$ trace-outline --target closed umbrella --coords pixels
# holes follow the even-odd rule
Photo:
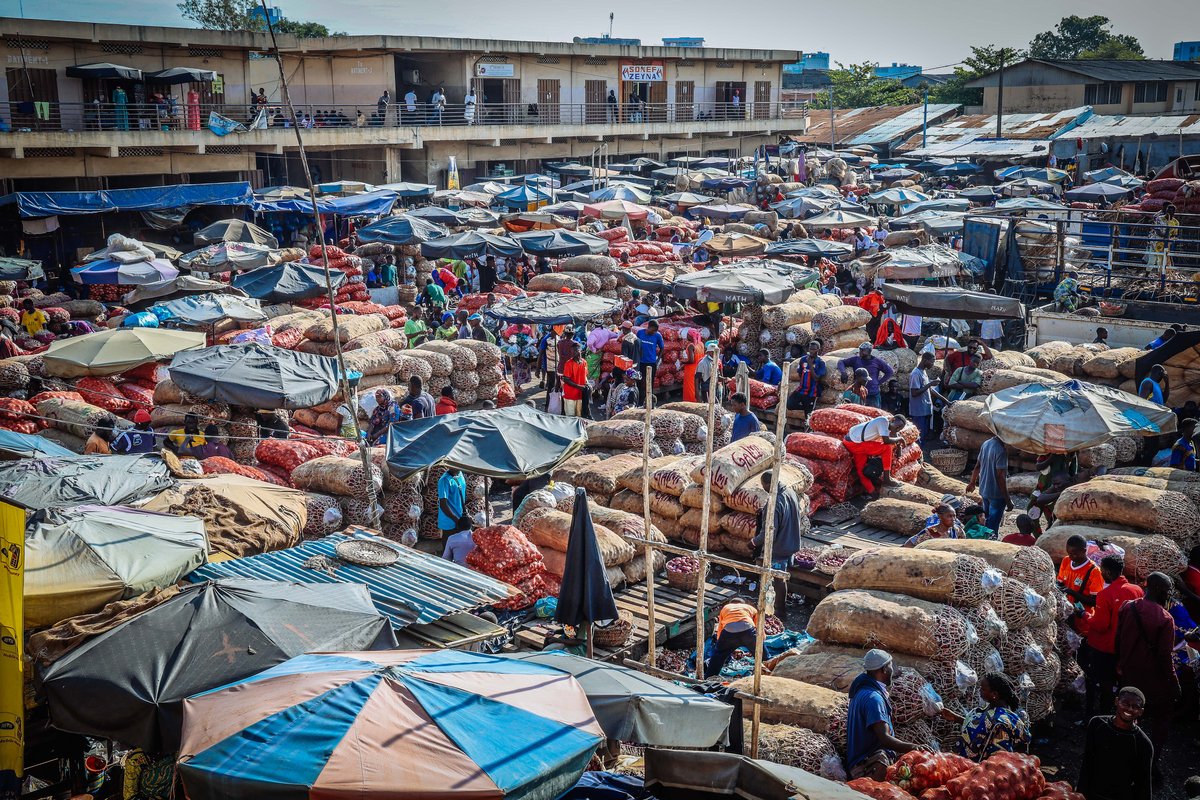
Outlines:
[[[117,328],[53,342],[43,354],[44,365],[48,374],[57,377],[103,376],[118,374],[147,363],[169,359],[180,351],[200,349],[206,345],[206,336],[202,333],[162,329],[136,328]]]
[[[279,251],[270,246],[238,242],[217,242],[188,253],[180,258],[180,265],[196,272],[217,273],[250,270],[270,265],[278,260]]]
[[[70,269],[76,283],[87,285],[103,284],[108,285],[140,285],[156,283],[175,278],[180,272],[166,260],[158,258],[128,263],[108,259],[95,261]]]
[[[520,243],[508,236],[499,236],[472,230],[427,241],[421,242],[421,253],[427,258],[455,258],[459,259],[483,257],[489,255],[507,258],[521,256],[522,249]]]
[[[209,70],[205,70],[187,67],[172,67],[145,75],[146,83],[173,85],[195,83],[213,83],[216,79],[216,72]]]
[[[40,261],[11,257],[0,257],[0,280],[21,281],[29,282],[44,278],[44,271]]]
[[[156,315],[182,325],[201,326],[212,325],[224,319],[249,322],[265,321],[267,317],[258,300],[234,295],[209,293],[180,298],[155,305],[152,309],[161,310],[162,315]]]
[[[470,411],[402,422],[392,426],[388,437],[387,466],[397,477],[406,477],[434,465],[442,465],[498,479],[522,479],[547,474],[559,463],[581,450],[586,442],[585,424],[581,419],[548,414],[524,405],[502,409]]]
[[[439,206],[429,205],[403,212],[406,217],[417,218],[440,225],[455,226],[463,224],[463,219],[459,214],[451,210]]]
[[[588,254],[604,254],[608,252],[609,242],[599,237],[573,231],[557,229],[545,231],[535,231],[514,234],[514,237],[527,253],[542,254],[552,257],[559,257]]]
[[[232,279],[231,285],[251,297],[267,303],[290,303],[327,295],[326,271],[321,267],[290,261],[273,266],[242,273]],[[329,278],[335,290],[347,280],[345,273],[339,270],[330,270]]]
[[[554,616],[556,621],[579,630],[587,629],[588,652],[589,658],[593,649],[591,628],[594,623],[617,620],[618,612],[606,574],[605,564],[601,556],[589,510],[586,489],[576,488],[563,575]]]
[[[31,628],[49,627],[67,618],[98,611],[110,602],[132,598],[147,592],[172,585],[207,561],[208,548],[203,521],[195,517],[161,514],[127,508],[85,504],[69,508],[51,508],[29,526],[26,533],[25,600],[25,625]]]
[[[268,797],[274,800],[453,800],[553,800],[574,786],[604,737],[575,678],[546,666],[472,652],[416,650],[322,653],[301,656],[216,691],[187,699],[183,705],[183,733],[177,770],[190,800],[218,800],[238,796]]]
[[[279,248],[279,243],[275,236],[266,230],[252,223],[238,219],[224,219],[209,225],[194,234],[195,243],[201,246],[221,242],[240,242],[266,246],[272,248]]]
[[[740,233],[722,233],[713,236],[704,246],[711,252],[721,255],[736,256],[752,256],[764,253],[770,241],[752,235]]]
[[[525,661],[539,664],[573,675],[585,692],[592,710],[607,738],[651,746],[708,748],[718,744],[724,739],[731,718],[732,706],[684,687],[617,664],[600,662],[559,651],[546,651],[508,656]]]
[[[356,234],[359,241],[365,243],[378,242],[395,245],[405,245],[422,243],[447,236],[449,231],[442,225],[410,215],[388,217],[360,228]]]
[[[386,618],[380,615],[362,584],[306,584],[244,580],[223,580],[194,584],[181,589],[177,595],[82,644],[50,665],[41,682],[48,700],[52,725],[61,730],[110,739],[155,753],[179,750],[185,699],[256,674],[310,650],[348,650],[395,647],[395,637]]]
[[[291,409],[308,408],[330,401],[339,391],[337,362],[332,358],[253,343],[234,345],[222,345],[176,355],[169,367],[172,381],[185,391],[197,397],[258,409]]]
[[[1155,436],[1176,431],[1176,417],[1171,409],[1140,397],[1111,387],[1073,380],[1057,384],[1034,382],[1015,386],[987,396],[984,405],[988,427],[1007,444],[1024,452],[1035,454],[1068,453],[1102,444],[1120,435]]]

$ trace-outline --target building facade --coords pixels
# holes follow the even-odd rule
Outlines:
[[[800,57],[796,51],[519,41],[378,35],[307,39],[279,36],[281,60],[299,122],[314,125],[303,132],[314,176],[322,180],[341,178],[381,183],[409,180],[444,184],[449,158],[455,158],[463,181],[537,170],[545,160],[587,159],[600,152],[615,160],[642,155],[657,157],[742,153],[803,130],[804,118],[781,105],[782,66]],[[17,189],[65,190],[241,179],[260,185],[301,182],[298,153],[277,64],[267,34],[0,18],[0,47],[5,56],[6,79],[0,88],[0,194]],[[156,83],[152,73],[174,66],[215,73],[215,80],[178,84]],[[114,77],[73,77],[68,68],[107,63],[130,70]],[[213,114],[249,128],[218,137],[208,126]]]
[[[1099,114],[1154,115],[1188,113],[1200,110],[1200,63],[1150,60],[1101,60],[1057,61],[1028,59],[1005,69],[1003,77],[1003,113],[1049,112],[1089,105]],[[996,113],[999,94],[999,74],[991,73],[969,82],[967,87],[983,88],[983,113]]]
[[[1173,53],[1173,60],[1178,61],[1200,61],[1200,41],[1184,41],[1175,43]]]

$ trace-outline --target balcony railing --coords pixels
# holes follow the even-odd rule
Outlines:
[[[348,128],[482,126],[500,125],[539,126],[585,125],[644,126],[661,123],[740,122],[755,120],[795,119],[799,116],[792,103],[767,102],[741,103],[650,103],[617,105],[605,103],[488,103],[435,105],[431,103],[372,105],[299,104],[293,119],[282,106],[268,104],[264,107],[225,103],[188,105],[180,102],[134,104],[31,102],[11,101],[0,104],[0,130],[45,132],[182,131],[206,129],[212,112],[251,128]]]

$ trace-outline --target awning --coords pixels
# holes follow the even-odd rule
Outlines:
[[[400,195],[395,191],[378,189],[374,191],[343,197],[322,197],[317,199],[317,207],[320,214],[336,214],[342,216],[375,216],[389,214]],[[277,212],[312,214],[312,203],[309,199],[294,198],[277,200],[252,200],[254,212],[262,213]]]
[[[402,215],[382,219],[361,228],[357,232],[357,237],[360,242],[366,243],[379,242],[396,245],[418,244],[445,237],[449,234],[445,227],[426,220],[408,215]]]
[[[185,391],[198,397],[256,409],[308,408],[330,401],[338,392],[337,362],[332,358],[253,343],[234,345],[223,345],[177,354],[168,367],[172,381]]]
[[[807,238],[805,239],[794,239],[772,242],[768,245],[765,252],[766,256],[783,257],[809,256],[826,257],[835,257],[852,253],[854,249],[852,244],[822,239]]]
[[[0,202],[16,204],[21,217],[37,217],[57,215],[74,215],[116,211],[154,211],[204,205],[238,206],[251,205],[253,196],[249,183],[243,182],[197,184],[74,192],[17,192],[6,196]]]
[[[324,268],[292,261],[243,273],[234,277],[230,285],[252,297],[268,303],[288,303],[326,295],[328,290]],[[339,270],[329,270],[329,280],[335,290],[348,279],[346,274]]]
[[[893,303],[901,313],[964,320],[997,319],[1025,319],[1024,305],[1014,298],[947,287],[923,287],[886,283],[881,288],[886,300]]]
[[[65,71],[66,77],[85,79],[111,79],[133,81],[143,81],[143,74],[141,69],[104,62],[68,66]]]
[[[211,83],[216,80],[217,72],[188,67],[173,67],[144,75],[146,83],[173,85],[192,83]]]
[[[705,302],[734,302],[768,304],[784,303],[799,288],[816,280],[820,276],[816,270],[778,262],[757,260],[748,262],[742,262],[681,276],[669,287],[669,291],[677,298]]]
[[[593,295],[544,293],[529,297],[521,297],[484,309],[484,314],[507,323],[549,325],[566,324],[578,324],[617,312],[622,308],[622,301]]]

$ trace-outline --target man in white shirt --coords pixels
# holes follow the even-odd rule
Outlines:
[[[944,397],[934,388],[939,382],[928,377],[928,371],[934,364],[933,354],[927,352],[920,355],[918,366],[912,372],[910,376],[908,407],[909,415],[920,432],[922,445],[932,436],[931,424],[934,407],[933,402],[934,398],[945,401]]]
[[[902,321],[901,332],[909,349],[916,351],[918,342],[921,332],[923,323],[923,319],[920,315],[905,314]]]
[[[986,319],[981,322],[980,339],[991,348],[1000,349],[1004,333],[1002,320],[996,319]]]
[[[406,119],[410,124],[419,124],[416,114],[417,108],[417,96],[413,88],[410,88],[404,96]]]
[[[869,495],[875,496],[879,485],[892,484],[891,468],[896,445],[901,444],[902,440],[895,435],[907,424],[907,418],[898,413],[889,420],[885,417],[878,417],[852,427],[844,439],[843,444],[852,456],[859,479]],[[869,459],[878,458],[882,470],[872,470],[873,478],[863,472]]]

